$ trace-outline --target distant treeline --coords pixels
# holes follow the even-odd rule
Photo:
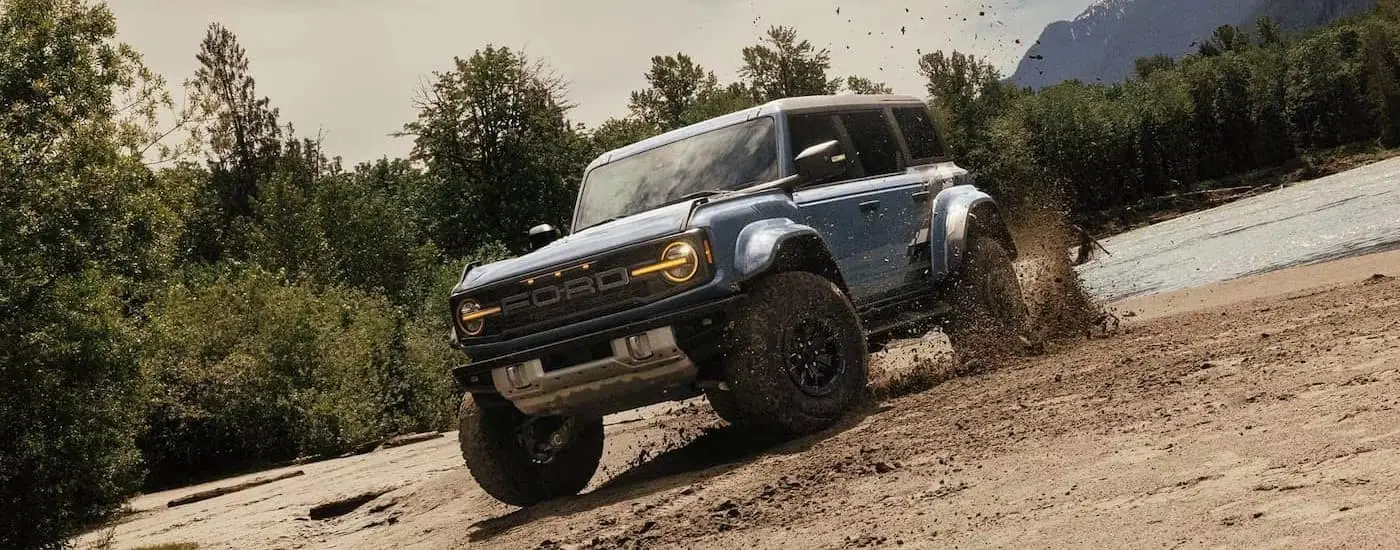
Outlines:
[[[563,87],[543,63],[510,49],[486,46],[437,73],[414,100],[418,114],[402,130],[415,143],[410,157],[349,165],[282,122],[274,101],[258,94],[249,59],[231,31],[215,23],[193,52],[200,65],[175,104],[166,82],[143,66],[139,53],[115,40],[117,23],[106,7],[83,0],[0,0],[0,379],[8,385],[0,406],[0,548],[49,547],[114,515],[131,492],[225,474],[311,455],[334,456],[396,434],[451,427],[456,400],[446,371],[463,357],[448,348],[445,294],[467,261],[496,259],[524,251],[525,229],[541,221],[565,225],[585,163],[606,149],[781,96],[889,92],[885,85],[860,76],[832,77],[828,53],[781,26],[739,53],[739,81],[725,84],[684,54],[656,56],[645,75],[648,86],[626,97],[629,114],[589,128],[572,121]],[[1397,11],[1385,0],[1378,13],[1290,39],[1265,22],[1251,35],[1226,27],[1180,64],[1164,57],[1141,61],[1138,78],[1120,85],[1065,84],[1034,94],[1009,87],[985,61],[958,53],[920,56],[932,105],[945,126],[960,160],[1013,202],[1047,189],[1063,189],[1082,218],[1209,179],[1288,162],[1306,151],[1357,141],[1400,141],[1400,90],[1397,86]]]
[[[1400,2],[1382,0],[1375,12],[1339,21],[1301,36],[1287,37],[1273,20],[1262,19],[1251,29],[1223,26],[1179,62],[1165,55],[1137,60],[1135,76],[1126,82],[1106,85],[1068,82],[1034,93],[1008,86],[985,61],[959,54],[926,58],[932,95],[961,161],[979,171],[983,182],[1014,198],[1033,196],[1048,188],[1066,192],[1074,218],[1091,226],[1109,223],[1151,197],[1194,190],[1203,182],[1296,163],[1308,153],[1361,142],[1393,147],[1400,144]]]

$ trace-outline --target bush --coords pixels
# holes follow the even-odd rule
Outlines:
[[[451,390],[442,366],[415,361],[410,349],[402,318],[383,297],[336,286],[323,289],[286,284],[266,272],[251,270],[240,273],[224,273],[208,284],[176,287],[155,304],[141,365],[151,383],[148,431],[139,442],[151,470],[151,483],[158,485],[273,463],[307,455],[334,455],[397,433],[443,427],[445,411],[451,408]]]
[[[53,544],[85,525],[96,523],[116,511],[122,499],[139,480],[138,457],[132,442],[139,416],[135,388],[136,375],[133,333],[122,315],[122,304],[112,297],[111,277],[91,271],[58,278],[19,315],[2,314],[0,319],[0,379],[6,383],[5,396],[0,401],[0,548],[30,548]],[[14,303],[7,299],[0,306],[7,310]]]
[[[138,416],[135,330],[129,314],[139,312],[141,297],[160,279],[178,222],[167,197],[137,155],[145,129],[135,118],[159,101],[135,51],[114,42],[115,24],[107,9],[73,0],[8,0],[0,5],[0,380],[6,385],[0,403],[0,548],[54,547],[83,527],[110,517],[139,479],[138,458],[133,442]]]

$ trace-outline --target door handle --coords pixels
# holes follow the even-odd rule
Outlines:
[[[912,199],[916,202],[923,202],[928,200],[930,196],[930,192],[925,190],[926,191],[919,191],[912,193]]]
[[[859,209],[864,213],[868,213],[873,212],[879,209],[880,205],[880,201],[876,200],[872,200],[859,203]]]

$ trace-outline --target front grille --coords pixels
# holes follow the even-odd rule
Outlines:
[[[501,323],[503,332],[509,333],[516,330],[548,328],[590,316],[598,316],[627,309],[645,303],[648,297],[663,294],[669,289],[664,286],[649,284],[650,281],[630,284],[623,288],[579,297],[552,306],[538,307],[531,307],[523,311],[495,319]],[[502,299],[508,296],[518,296],[534,289],[528,288],[517,288],[515,292],[502,294]]]
[[[705,244],[697,231],[686,235],[657,240],[624,250],[578,261],[495,285],[471,293],[470,297],[487,308],[500,307],[502,312],[487,318],[480,338],[508,339],[630,309],[674,295],[708,281],[712,273],[708,262],[702,255],[700,270],[693,279],[683,284],[671,284],[659,272],[637,277],[629,275],[634,269],[658,262],[663,247],[683,237],[691,241],[699,252]]]

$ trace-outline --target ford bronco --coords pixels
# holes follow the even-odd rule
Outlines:
[[[912,97],[847,95],[787,98],[683,128],[601,155],[586,168],[568,236],[545,224],[530,230],[533,252],[500,262],[467,266],[449,299],[454,321],[453,345],[470,359],[451,373],[464,396],[459,415],[461,449],[470,472],[487,493],[506,503],[524,506],[581,491],[596,471],[603,450],[603,415],[704,394],[720,417],[741,428],[791,436],[820,430],[838,420],[866,391],[868,354],[898,334],[942,324],[956,351],[970,345],[968,334],[995,326],[1017,334],[1026,327],[1027,309],[1012,264],[1017,250],[992,198],[972,185],[968,172],[953,163],[925,104]]]

